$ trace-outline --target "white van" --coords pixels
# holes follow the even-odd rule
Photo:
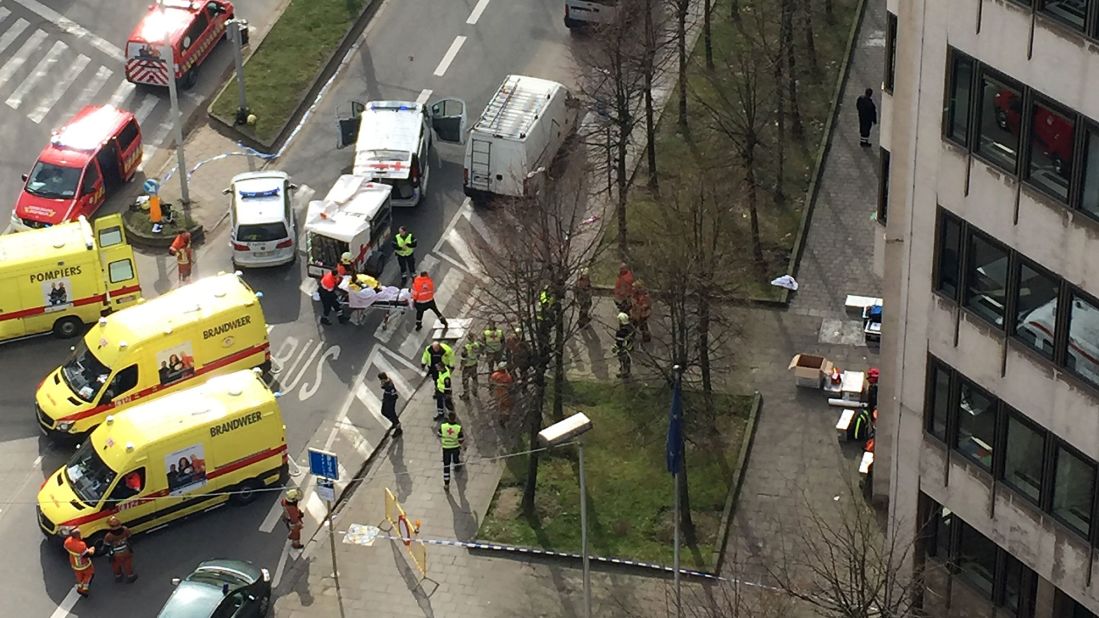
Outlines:
[[[563,85],[549,80],[510,74],[493,96],[469,134],[464,160],[464,192],[476,202],[483,201],[492,196],[529,197],[534,195],[546,172],[565,140],[574,130],[578,120],[579,102]]]
[[[284,171],[260,171],[238,174],[232,180],[230,186],[222,192],[230,195],[230,210],[232,259],[234,266],[252,267],[275,266],[293,262],[296,257],[296,242],[297,232],[290,194],[296,187]]]
[[[606,24],[611,23],[616,19],[618,0],[565,0],[564,20],[565,26],[571,30],[584,27],[593,24]]]
[[[392,186],[392,205],[396,207],[416,206],[427,194],[430,171],[429,158],[433,140],[433,127],[436,119],[442,120],[443,106],[437,102],[430,110],[423,104],[405,101],[374,101],[364,104],[351,102],[351,116],[338,119],[339,133],[337,149],[355,144],[353,175]],[[444,141],[459,141],[465,125],[464,102],[458,114],[457,136],[439,134]],[[446,111],[458,108],[452,104]]]

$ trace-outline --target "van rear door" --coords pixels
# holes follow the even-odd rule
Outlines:
[[[140,298],[141,294],[136,265],[132,248],[127,244],[121,216],[117,214],[112,214],[93,220],[93,228],[101,262],[108,298],[107,306],[111,311],[123,308],[134,303]]]

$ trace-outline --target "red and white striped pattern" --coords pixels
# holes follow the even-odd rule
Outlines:
[[[126,74],[128,79],[136,83],[164,86],[168,85],[168,76],[167,63],[160,60],[140,58],[132,58],[127,60],[126,67]]]

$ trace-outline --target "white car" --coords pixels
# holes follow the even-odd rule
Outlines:
[[[234,177],[230,186],[223,191],[230,196],[230,210],[232,259],[234,266],[249,267],[276,266],[293,262],[296,258],[296,226],[290,193],[297,188],[284,171],[261,171],[240,174]]]
[[[564,22],[567,28],[572,29],[581,28],[591,24],[606,24],[614,22],[617,12],[618,0],[564,0],[565,7]]]

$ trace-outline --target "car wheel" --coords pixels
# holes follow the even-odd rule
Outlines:
[[[257,479],[248,479],[234,488],[229,501],[238,506],[242,506],[250,503],[258,497],[258,491],[263,486]]]
[[[180,81],[180,86],[185,90],[192,88],[197,82],[197,66],[188,70]]]
[[[55,322],[53,326],[53,331],[56,336],[60,338],[71,338],[79,334],[83,326],[83,322],[80,319],[73,316],[69,316],[60,319]]]

